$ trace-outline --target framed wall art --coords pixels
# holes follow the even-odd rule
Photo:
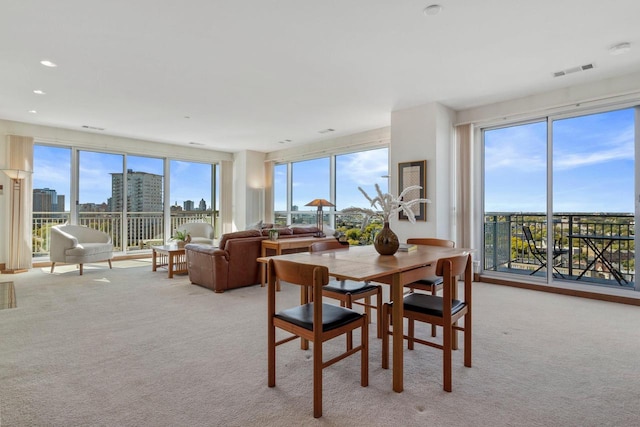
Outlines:
[[[404,200],[411,200],[421,198],[427,198],[426,193],[426,160],[420,161],[404,162],[398,164],[398,195],[406,188],[415,185],[423,187],[419,190],[413,190],[404,195]],[[426,221],[426,207],[425,203],[420,203],[412,206],[416,221]],[[409,220],[403,211],[399,211],[399,220]]]

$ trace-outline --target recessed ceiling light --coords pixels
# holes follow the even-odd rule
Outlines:
[[[37,114],[37,111],[35,110],[29,110],[28,112],[32,114]]]
[[[435,15],[439,14],[443,7],[437,4],[433,4],[428,6],[422,12],[426,15]]]
[[[53,62],[48,60],[43,60],[39,62],[46,67],[52,67],[50,68],[57,67],[57,66],[58,65]]]
[[[611,55],[621,55],[629,52],[631,47],[631,44],[627,42],[623,42],[615,45],[609,48],[609,51]]]
[[[33,90],[33,93],[40,95],[43,95],[47,93],[42,90],[36,89],[37,90]]]

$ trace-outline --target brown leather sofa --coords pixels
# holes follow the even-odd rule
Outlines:
[[[261,241],[268,238],[268,227],[261,230],[250,230],[224,234],[220,239],[219,247],[203,244],[190,243],[185,246],[188,272],[191,283],[208,288],[219,294],[226,290],[259,284],[261,280],[261,267],[257,260],[261,255]],[[280,233],[279,238],[288,238],[313,236],[317,229],[313,227],[301,228],[287,228],[279,228]]]

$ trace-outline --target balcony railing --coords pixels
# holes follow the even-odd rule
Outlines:
[[[555,264],[558,272],[554,271],[555,279],[578,280],[590,283],[633,288],[635,276],[635,223],[634,214],[560,213],[553,216],[553,240],[556,246],[566,251],[555,260],[553,264],[549,261],[548,268]],[[546,215],[539,213],[492,212],[485,215],[484,228],[484,270],[526,274],[532,274],[541,264],[530,250],[523,232],[523,226],[527,226],[531,229],[535,245],[544,251],[547,245],[547,228]],[[544,268],[534,275],[543,276],[547,275]],[[587,236],[595,236],[592,240]]]
[[[102,212],[98,213],[92,212],[84,212],[79,214],[78,224],[104,231],[111,236],[116,251],[133,251],[149,249],[151,245],[161,245],[171,237],[164,237],[164,214],[155,212],[129,213],[125,221],[123,213]],[[70,221],[70,212],[57,213],[43,212],[33,212],[33,247],[32,256],[36,258],[49,257],[50,228],[55,225],[62,224]],[[172,232],[184,223],[202,221],[212,223],[212,211],[189,211],[171,214],[171,228]],[[215,225],[220,224],[216,217]],[[216,236],[220,235],[216,227]],[[123,235],[123,225],[125,226]]]

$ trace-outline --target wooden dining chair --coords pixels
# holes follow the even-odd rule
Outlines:
[[[442,288],[443,278],[435,274],[435,267],[434,270],[434,274],[419,280],[405,285],[405,287],[409,288],[412,294],[416,289],[430,292],[432,295],[436,295]],[[455,246],[455,242],[450,240],[435,238],[407,238],[407,244],[427,245],[454,248]],[[432,336],[436,337],[436,326],[432,324]]]
[[[357,352],[361,353],[361,387],[368,387],[368,323],[366,313],[361,313],[336,305],[322,303],[322,287],[329,282],[328,268],[321,266],[295,263],[290,261],[270,259],[268,265],[268,386],[273,388],[276,384],[276,347],[300,337],[304,348],[309,348],[304,344],[313,342],[313,413],[316,418],[322,416],[322,373],[323,369]],[[313,301],[276,312],[276,283],[277,279],[309,289],[313,295]],[[323,358],[323,343],[329,340],[352,331],[361,328],[361,344],[342,353],[325,362]],[[276,341],[276,327],[293,335]]]
[[[408,340],[408,349],[413,350],[415,342],[443,350],[443,389],[448,392],[452,391],[451,364],[453,347],[452,345],[454,330],[464,331],[464,366],[471,367],[472,341],[472,263],[470,254],[439,259],[436,266],[436,275],[443,277],[443,292],[442,296],[419,293],[413,293],[406,295],[403,299],[403,316],[408,319],[408,333],[402,337]],[[443,327],[443,338],[442,343],[415,338],[415,321],[419,321]],[[383,318],[384,326],[382,342],[382,368],[388,369],[389,361],[389,328],[391,311],[395,301],[383,305]],[[453,299],[454,287],[458,285],[458,277],[464,277],[464,299]],[[464,326],[460,327],[455,323],[464,316]]]
[[[351,309],[355,303],[355,305],[363,306],[370,323],[372,318],[371,313],[372,308],[376,310],[377,320],[377,337],[382,338],[382,290],[381,286],[372,284],[368,282],[362,282],[340,279],[330,280],[322,290],[323,296],[334,299],[339,300],[341,306]],[[314,244],[310,245],[310,252],[316,252],[330,250],[348,250],[349,246],[341,243],[337,240],[312,243]],[[352,334],[347,334],[347,348],[352,348]],[[376,305],[372,305],[371,296],[376,296]]]

